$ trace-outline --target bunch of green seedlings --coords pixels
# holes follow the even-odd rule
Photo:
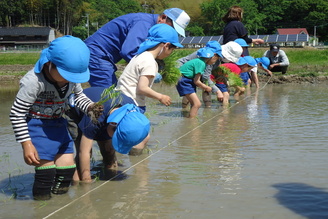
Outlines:
[[[224,82],[228,84],[231,87],[240,86],[238,87],[243,87],[244,85],[242,80],[239,75],[236,74],[230,71],[230,69],[224,66],[218,66],[218,67],[212,70],[212,75],[213,75],[215,80],[217,80],[221,78],[223,78]]]
[[[98,123],[98,119],[101,115],[103,110],[103,104],[109,100],[111,100],[111,104],[110,108],[108,112],[109,112],[117,105],[114,103],[120,103],[122,100],[122,98],[119,91],[115,91],[115,85],[113,85],[108,88],[104,89],[102,93],[99,101],[92,105],[91,109],[88,111],[88,115],[91,119],[94,124],[96,124]]]
[[[179,57],[178,58],[178,53],[174,51],[170,56],[164,59],[165,65],[165,66],[162,72],[161,73],[163,82],[168,85],[175,85],[178,81],[181,75],[180,71],[177,67],[177,65],[176,61]]]

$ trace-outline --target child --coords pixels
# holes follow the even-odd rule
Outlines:
[[[242,71],[240,74],[241,79],[242,79],[245,86],[248,87],[250,86],[250,83],[251,81],[249,73],[251,69],[247,68],[249,69],[246,71]],[[242,60],[248,64],[248,66],[250,66],[255,67],[257,63],[256,62],[254,58],[250,56],[244,56]]]
[[[221,46],[217,41],[209,41],[205,47],[210,48],[219,56],[218,60],[213,65],[207,65],[203,75],[202,76],[201,80],[205,83],[212,88],[212,93],[218,95],[219,89],[215,85],[210,78],[211,72],[212,70],[221,64],[221,62],[237,62],[241,55],[243,50],[241,46],[237,43],[232,41],[225,44]],[[196,50],[195,52],[187,56],[181,58],[177,60],[177,67],[181,67],[185,63],[193,59],[198,58]],[[211,107],[211,93],[204,91],[202,93],[202,97],[205,107]],[[183,96],[182,103],[182,108],[186,108],[189,102],[186,97],[187,96]]]
[[[187,62],[180,67],[180,71],[183,76],[180,78],[176,87],[180,96],[186,96],[187,100],[191,105],[190,113],[189,114],[189,118],[193,118],[197,116],[197,112],[201,105],[201,103],[196,93],[196,87],[200,87],[207,92],[211,92],[212,88],[208,86],[201,82],[201,76],[204,72],[207,65],[211,65],[215,63],[219,58],[219,56],[214,54],[212,49],[205,47],[198,50],[197,54],[199,58],[193,59]]]
[[[88,66],[90,54],[89,50],[81,39],[71,36],[63,36],[52,41],[49,47],[43,50],[33,70],[29,71],[20,81],[20,87],[10,113],[10,117],[17,141],[21,143],[23,150],[24,159],[27,164],[35,166],[35,177],[33,187],[33,196],[35,200],[47,200],[51,198],[51,192],[55,194],[63,194],[67,192],[75,169],[73,141],[67,130],[67,122],[62,116],[66,107],[67,102],[69,95],[74,95],[75,104],[82,112],[86,113],[91,110],[95,106],[92,101],[83,94],[83,90],[80,83],[88,82],[90,76]]]
[[[237,64],[233,63],[224,63],[219,66],[219,67],[212,70],[211,78],[216,84],[219,90],[218,93],[218,101],[222,102],[223,106],[227,106],[229,104],[229,100],[230,96],[228,86],[229,86],[228,79],[228,73],[223,70],[224,68],[233,73],[237,75],[239,80],[242,81],[239,77],[241,70],[239,66]],[[242,87],[237,89],[242,90]]]
[[[104,104],[104,110],[102,115],[98,119],[97,124],[94,124],[88,116],[78,111],[77,111],[79,119],[77,123],[79,128],[79,133],[75,141],[76,149],[76,154],[77,174],[75,174],[73,180],[88,183],[92,182],[90,170],[90,164],[91,150],[94,140],[96,140],[103,158],[103,163],[106,169],[115,169],[117,166],[117,161],[115,153],[115,150],[124,154],[129,152],[132,146],[138,145],[142,140],[147,141],[147,136],[149,132],[150,126],[149,120],[144,115],[139,112],[139,108],[136,107],[133,100],[125,95],[118,92],[111,91],[108,95],[113,98],[108,99]],[[91,87],[84,90],[85,95],[95,102],[98,102],[105,88],[99,87]],[[119,112],[122,118],[113,125],[112,117]],[[114,133],[116,140],[112,139]],[[132,131],[133,135],[127,133]],[[112,129],[116,127],[116,131]],[[115,141],[119,138],[120,141]],[[133,114],[128,112],[134,112]]]
[[[259,88],[259,82],[257,74],[259,68],[267,73],[267,75],[272,76],[272,72],[268,69],[270,64],[270,62],[269,58],[265,57],[260,57],[262,58],[255,58],[255,60],[257,64],[252,70],[251,68],[250,74],[251,72],[250,78],[251,76],[251,82],[250,86],[252,86],[252,84],[255,84],[256,88]]]
[[[155,76],[158,71],[158,65],[155,59],[164,59],[170,55],[176,47],[184,47],[179,42],[178,34],[172,27],[166,24],[156,24],[149,30],[148,37],[145,42],[141,43],[136,56],[131,59],[131,60],[124,70],[118,81],[116,89],[120,91],[124,94],[133,99],[136,105],[141,108],[142,112],[146,112],[146,105],[145,98],[148,97],[159,100],[163,104],[167,106],[171,105],[171,99],[169,96],[156,92],[151,88],[153,84]]]
[[[211,77],[212,80],[215,81],[216,85],[219,89],[218,96],[218,100],[223,103],[223,106],[227,106],[229,102],[229,98],[230,96],[228,87],[230,86],[235,88],[234,98],[238,101],[239,100],[239,96],[244,93],[245,89],[244,85],[245,85],[240,76],[241,72],[247,72],[254,67],[250,64],[254,64],[251,59],[244,58],[246,57],[241,57],[238,61],[237,63],[225,63],[221,65],[220,64],[220,68],[213,69]],[[228,74],[222,70],[222,66],[223,67],[227,69],[229,71],[237,75],[239,77],[234,78],[235,83],[231,83],[232,78],[228,79]],[[250,63],[246,62],[249,61]]]

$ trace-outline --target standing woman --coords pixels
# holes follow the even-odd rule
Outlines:
[[[243,14],[243,10],[241,7],[237,6],[231,6],[228,11],[222,18],[222,19],[226,24],[223,34],[223,44],[227,43],[227,42],[236,40],[237,38],[241,38],[245,40],[247,44],[253,43],[256,44],[263,44],[265,40],[261,39],[253,39],[248,36],[248,32],[243,23],[242,22]],[[245,49],[242,55],[244,56],[248,56],[249,54],[248,49]]]

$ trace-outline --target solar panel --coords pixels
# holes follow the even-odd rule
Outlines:
[[[279,35],[276,34],[272,35],[250,35],[249,37],[253,39],[262,39],[267,43],[283,43],[304,42],[308,42],[309,40],[309,35],[305,34],[299,34]],[[221,35],[217,36],[199,36],[191,37],[179,38],[181,44],[205,44],[209,41],[218,41],[221,45],[223,42],[223,37],[224,36]]]
[[[295,34],[290,34],[292,35],[288,35],[287,38],[287,42],[296,42],[297,40],[297,35]]]
[[[190,41],[190,43],[199,44],[201,40],[203,37],[198,37],[200,36],[196,37],[192,37],[194,38]]]
[[[267,43],[268,42],[277,42],[278,35],[268,35]]]
[[[308,39],[308,35],[306,34],[297,34],[298,36],[298,41],[301,42],[306,42],[310,39]]]
[[[200,43],[206,44],[208,41],[211,41],[212,36],[205,36],[201,39]]]
[[[277,40],[277,42],[286,42],[287,40],[287,35],[278,35]]]

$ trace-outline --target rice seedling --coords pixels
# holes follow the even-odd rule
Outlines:
[[[111,100],[111,105],[109,111],[109,112],[116,106],[115,103],[120,103],[122,98],[120,94],[120,92],[113,90],[115,89],[115,85],[113,85],[108,88],[104,89],[102,93],[99,101],[94,104],[90,110],[89,109],[88,115],[91,119],[94,124],[97,124],[99,116],[102,114],[103,108],[103,104],[109,100]]]

